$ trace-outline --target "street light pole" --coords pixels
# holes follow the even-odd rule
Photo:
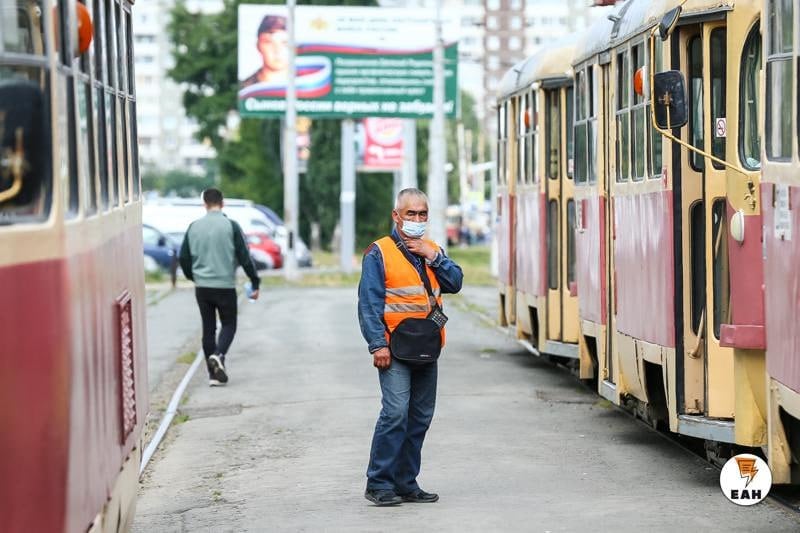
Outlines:
[[[447,193],[445,169],[445,146],[444,113],[445,90],[444,83],[444,52],[442,30],[441,5],[442,0],[436,0],[436,19],[435,23],[436,33],[433,54],[433,116],[430,129],[430,138],[429,149],[430,153],[428,186],[429,208],[430,238],[446,249],[445,213],[447,198]]]
[[[296,73],[295,62],[296,49],[295,38],[295,0],[287,0],[287,9],[288,59],[289,71],[287,79],[286,100],[286,108],[284,122],[284,158],[284,220],[287,231],[287,249],[285,253],[284,271],[286,280],[298,279],[299,275],[296,252],[296,243],[298,236],[299,216],[299,190],[297,166],[296,131],[296,88],[295,77]]]

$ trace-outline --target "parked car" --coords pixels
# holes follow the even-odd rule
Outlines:
[[[272,210],[265,206],[258,206],[249,200],[225,198],[223,212],[229,217],[239,223],[245,233],[263,233],[269,236],[281,249],[284,254],[288,246],[288,234],[282,220]],[[185,232],[191,222],[196,219],[201,217],[205,212],[202,201],[198,199],[174,198],[160,198],[145,202],[143,209],[143,219],[147,221],[156,219],[163,220],[172,228],[177,225],[176,229],[164,229],[169,232]],[[307,267],[312,265],[312,259],[309,249],[299,237],[296,241],[295,253],[299,267]]]
[[[246,234],[246,241],[255,265],[257,269],[280,268],[283,266],[283,256],[280,248],[270,236],[265,233],[254,232],[250,232]]]
[[[177,258],[179,251],[179,246],[171,238],[154,227],[147,225],[142,225],[144,264],[145,271],[150,273],[161,271],[172,273],[176,265]]]

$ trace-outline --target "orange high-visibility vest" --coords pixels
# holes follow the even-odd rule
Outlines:
[[[408,260],[392,238],[388,236],[374,242],[382,254],[385,276],[385,287],[386,291],[384,313],[383,318],[390,332],[394,330],[401,321],[407,318],[425,318],[432,309],[431,302],[421,278],[417,270]],[[432,269],[425,263],[427,273],[436,303],[442,308],[442,301],[440,285]],[[424,240],[438,251],[439,247],[434,241]],[[442,327],[442,347],[445,343],[445,331]],[[386,333],[387,343],[390,335]]]

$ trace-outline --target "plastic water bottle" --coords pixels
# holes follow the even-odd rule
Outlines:
[[[256,300],[252,298],[252,296],[254,291],[253,290],[252,283],[248,281],[248,282],[245,283],[244,287],[245,293],[250,303],[254,303]]]

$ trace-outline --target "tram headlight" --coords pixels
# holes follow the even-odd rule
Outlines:
[[[739,210],[731,217],[730,226],[730,233],[733,239],[742,244],[744,240],[745,234],[745,218],[743,210]]]

